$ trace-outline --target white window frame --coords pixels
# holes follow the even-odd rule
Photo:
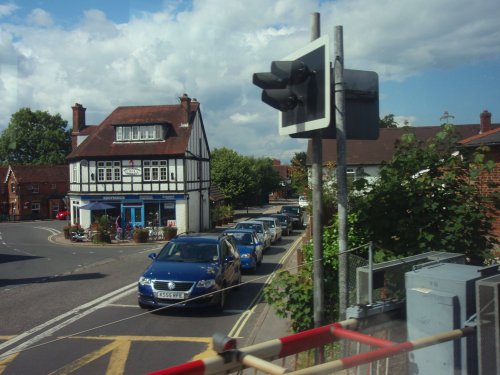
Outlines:
[[[121,181],[121,162],[117,161],[97,161],[97,182],[112,182]]]
[[[121,142],[142,141],[162,140],[163,136],[162,125],[157,124],[155,125],[124,125],[116,126],[115,133],[115,138],[117,142]]]
[[[149,161],[143,161],[143,181],[168,181],[167,168],[167,160],[151,160]]]

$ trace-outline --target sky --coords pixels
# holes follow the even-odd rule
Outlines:
[[[479,115],[484,109],[492,112],[492,122],[500,122],[500,4],[495,0],[470,1],[466,0],[215,0],[0,0],[0,132],[8,126],[12,114],[25,107],[60,115],[72,126],[72,105],[79,103],[86,107],[87,125],[98,125],[118,106],[177,104],[184,93],[199,101],[210,148],[228,147],[243,155],[276,158],[287,164],[295,154],[306,150],[306,139],[295,139],[278,133],[278,111],[261,102],[261,89],[252,84],[252,73],[270,71],[271,61],[282,59],[311,42],[311,13],[320,12],[321,35],[329,34],[333,42],[335,26],[343,27],[344,68],[378,72],[379,79],[380,118],[392,113],[401,125],[406,121],[412,126],[440,125],[445,111],[449,112],[453,124],[479,123]],[[334,49],[332,41],[331,61]]]

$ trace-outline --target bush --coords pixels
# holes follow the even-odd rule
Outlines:
[[[145,229],[139,229],[139,228],[134,230],[134,234],[133,236],[134,242],[139,243],[144,243],[148,241],[149,237],[149,230]]]

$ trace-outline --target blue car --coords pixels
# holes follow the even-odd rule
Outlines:
[[[263,256],[263,244],[258,240],[256,230],[248,229],[228,229],[223,232],[233,236],[236,243],[240,254],[241,262],[241,268],[244,270],[249,270],[255,272],[257,268],[257,266],[261,264]]]
[[[138,303],[141,308],[155,308],[167,306],[182,307],[210,307],[222,312],[226,301],[227,288],[241,283],[240,255],[233,237],[223,233],[216,233],[212,234],[192,234],[179,236],[173,239],[164,246],[158,254],[150,254],[149,256],[153,261],[138,280]]]

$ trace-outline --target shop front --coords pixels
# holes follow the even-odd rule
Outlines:
[[[72,199],[72,208],[79,210],[78,221],[73,224],[79,223],[83,228],[87,228],[95,221],[97,216],[104,214],[109,216],[124,230],[126,226],[135,227],[153,227],[176,226],[179,214],[178,210],[176,207],[178,202],[186,199],[183,194],[177,194],[173,195],[136,195],[82,196]],[[90,211],[78,209],[78,208],[90,202],[103,202],[113,207],[101,212]]]

